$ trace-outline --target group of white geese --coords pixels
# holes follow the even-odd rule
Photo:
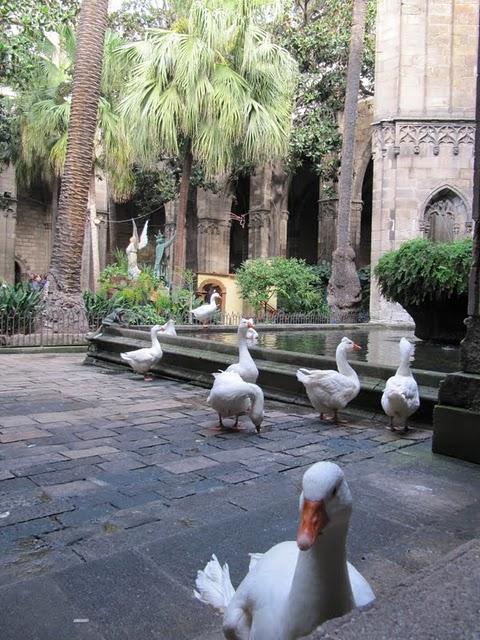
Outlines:
[[[236,591],[232,585],[227,564],[222,567],[214,555],[203,570],[198,571],[194,596],[223,613],[223,634],[229,640],[294,640],[308,635],[326,620],[343,615],[355,607],[365,606],[376,598],[366,579],[347,561],[346,542],[352,506],[352,497],[342,470],[332,462],[322,461],[311,466],[303,476],[297,540],[278,543],[263,554],[251,554],[248,572]],[[248,414],[258,433],[264,416],[264,395],[257,383],[258,370],[249,351],[249,344],[255,344],[258,336],[252,320],[241,319],[238,329],[239,361],[214,374],[214,381],[207,402],[218,414],[221,428],[225,418],[234,418],[236,427],[240,415]],[[296,376],[304,385],[310,402],[324,420],[324,413],[331,413],[334,422],[339,423],[338,413],[361,391],[358,376],[347,360],[347,354],[361,348],[345,336],[336,349],[337,371],[298,369]],[[400,364],[394,376],[388,378],[381,400],[382,408],[390,419],[390,430],[400,427],[407,431],[407,420],[419,407],[418,387],[409,366],[414,346],[403,337],[400,341]],[[174,321],[170,320],[162,327],[158,325],[151,328],[152,347],[124,353],[120,356],[148,380],[151,367],[163,357],[157,334],[176,335]],[[208,304],[198,308],[197,320],[206,321],[215,303],[214,299]]]

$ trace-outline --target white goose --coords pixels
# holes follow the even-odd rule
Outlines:
[[[348,338],[343,337],[336,350],[336,360],[338,371],[330,370],[311,370],[300,368],[297,372],[297,379],[304,384],[307,394],[312,405],[320,414],[322,420],[324,412],[333,410],[333,421],[338,424],[338,410],[343,408],[359,394],[360,386],[358,376],[347,360],[346,354],[353,351],[361,350],[361,347]]]
[[[414,346],[405,338],[401,338],[399,345],[400,353],[400,363],[395,375],[388,379],[381,400],[381,404],[384,411],[390,418],[390,429],[395,432],[395,427],[403,427],[404,432],[408,431],[407,420],[420,406],[419,392],[417,383],[413,376],[409,365],[410,359],[414,351]]]
[[[144,348],[123,353],[120,354],[121,358],[129,364],[135,372],[139,373],[144,375],[144,381],[150,381],[154,378],[148,373],[154,364],[155,364],[163,357],[163,352],[160,344],[157,335],[161,328],[158,324],[151,328],[152,347]]]
[[[204,327],[209,322],[210,322],[217,310],[216,299],[221,298],[220,294],[216,291],[211,294],[210,302],[201,305],[195,309],[192,310],[192,313],[197,320],[203,322]]]
[[[296,542],[290,541],[277,544],[264,554],[254,554],[247,574],[235,592],[230,580],[228,566],[221,567],[215,556],[197,576],[195,596],[202,601],[224,611],[223,631],[226,638],[232,640],[294,640],[310,633],[326,620],[343,615],[356,606],[365,606],[374,600],[375,596],[367,581],[347,560],[346,541],[352,507],[352,498],[342,470],[333,462],[318,462],[304,473],[300,501],[300,519]]]
[[[252,317],[248,319],[248,323],[249,329],[248,329],[246,337],[248,341],[254,342],[259,339],[258,338],[258,333],[255,329],[255,324]]]
[[[239,362],[229,365],[226,370],[228,372],[237,372],[245,382],[256,383],[259,373],[254,361],[250,354],[247,343],[247,335],[250,328],[249,323],[250,321],[243,318],[239,322],[238,330]]]
[[[208,397],[207,402],[219,415],[219,423],[220,427],[224,428],[222,418],[235,417],[234,429],[238,424],[238,416],[248,413],[258,433],[264,416],[264,397],[263,392],[258,385],[245,382],[236,371],[226,371],[212,374],[215,379],[212,388]]]
[[[165,335],[175,336],[176,337],[177,335],[175,327],[175,320],[171,319],[170,319],[160,328],[160,332],[161,332]]]

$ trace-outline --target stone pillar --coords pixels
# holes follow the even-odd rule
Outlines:
[[[249,238],[249,258],[285,256],[287,248],[288,200],[288,189],[289,177],[281,163],[268,163],[257,168],[250,179],[250,208],[248,220]]]
[[[15,249],[16,227],[17,199],[15,172],[13,166],[10,165],[0,173],[0,281],[4,280],[10,283],[14,283],[15,275]]]
[[[338,202],[338,198],[324,198],[319,200],[318,225],[318,262],[325,261],[332,262],[332,254],[335,249],[336,241],[336,231]],[[357,256],[360,244],[361,216],[363,202],[355,199],[351,203],[350,224],[350,242]]]
[[[227,187],[218,193],[201,189],[197,189],[197,272],[227,275],[229,271],[230,231],[230,217],[232,196]]]
[[[452,456],[480,464],[480,68],[480,40],[478,46],[477,67],[475,131],[475,151],[472,217],[474,226],[473,251],[473,261],[470,275],[468,303],[467,334],[461,344],[461,372],[447,375],[440,386],[438,402],[434,409],[432,452]]]
[[[324,198],[319,200],[318,223],[318,247],[317,256],[318,262],[326,261],[331,262],[333,252],[335,248],[336,238],[336,230],[338,198]]]

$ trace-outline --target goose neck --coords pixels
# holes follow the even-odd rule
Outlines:
[[[159,341],[158,338],[157,330],[152,329],[151,333],[152,343],[152,348],[153,348],[157,351],[161,351],[161,346]]]
[[[348,571],[346,552],[346,541],[348,526],[348,522],[329,528],[321,534],[311,549],[299,553],[286,608],[286,624],[292,628],[292,638],[308,633],[329,618],[340,616],[349,611],[353,606],[353,598]]]
[[[356,373],[349,363],[347,359],[346,351],[342,344],[338,346],[336,352],[336,358],[337,368],[340,373],[346,376],[353,377],[357,377]]]

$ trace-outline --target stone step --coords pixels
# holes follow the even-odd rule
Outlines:
[[[362,610],[356,610],[341,618],[328,621],[320,629],[308,636],[310,640],[390,640],[477,640],[480,636],[480,609],[479,605],[480,583],[480,539],[475,539],[458,547],[438,563],[416,573],[397,587],[393,592],[379,598],[369,607]]]

